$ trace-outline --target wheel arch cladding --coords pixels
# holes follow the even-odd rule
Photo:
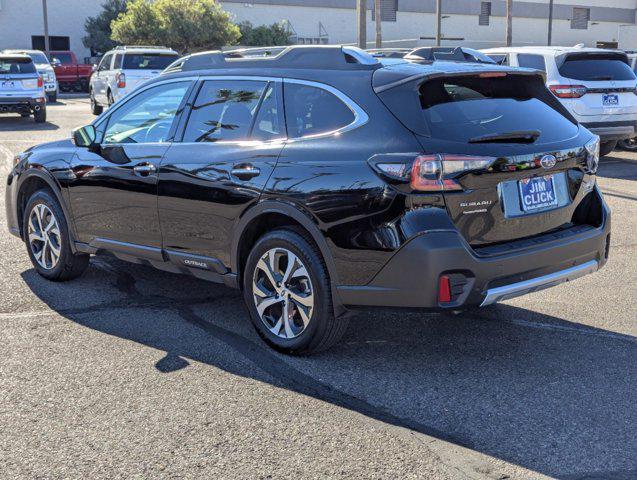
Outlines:
[[[325,262],[332,285],[337,285],[337,278],[334,263],[331,252],[323,235],[318,227],[310,217],[292,206],[281,202],[273,201],[266,201],[259,204],[246,213],[236,225],[233,237],[231,256],[233,262],[232,269],[239,277],[238,285],[241,285],[241,277],[249,252],[258,239],[265,233],[277,228],[291,226],[301,229],[306,235],[318,248]]]
[[[18,226],[20,230],[21,237],[23,236],[24,220],[24,210],[29,199],[36,191],[45,190],[50,191],[60,205],[66,219],[67,228],[69,229],[69,234],[72,240],[75,238],[72,229],[72,220],[66,204],[61,194],[61,188],[52,177],[43,171],[34,169],[26,173],[26,175],[20,182],[18,186],[15,207],[17,211]],[[70,241],[73,252],[75,249],[74,242]]]

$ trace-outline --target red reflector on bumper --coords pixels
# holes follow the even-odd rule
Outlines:
[[[438,299],[439,303],[447,303],[451,301],[451,294],[450,281],[448,276],[442,275],[439,279]]]

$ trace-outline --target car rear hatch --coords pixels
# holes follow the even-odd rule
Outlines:
[[[574,113],[580,116],[596,116],[637,114],[637,96],[636,92],[637,78],[629,66],[627,56],[621,52],[580,52],[564,54],[556,59],[560,75],[566,80],[571,89],[562,94],[554,84],[550,88],[559,97],[567,100]]]
[[[402,82],[397,81],[375,89],[390,110],[418,137],[423,149],[405,170],[375,164],[376,171],[389,170],[389,177],[399,171],[410,184],[400,188],[408,194],[412,206],[425,205],[433,194],[442,195],[448,212],[457,228],[471,246],[478,247],[530,237],[572,225],[577,207],[586,192],[583,183],[588,180],[584,170],[596,168],[596,158],[584,146],[595,152],[597,138],[581,127],[546,88],[542,75],[528,71],[476,69],[472,72],[441,73]]]
[[[172,53],[131,53],[125,53],[122,68],[125,74],[126,88],[129,91],[135,88],[146,81],[159,75],[161,71],[177,59],[179,55]]]
[[[34,91],[41,87],[41,81],[35,66],[30,58],[25,56],[20,56],[12,57],[2,56],[0,59],[0,96],[15,96],[28,95]]]

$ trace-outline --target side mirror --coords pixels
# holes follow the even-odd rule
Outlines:
[[[55,58],[53,58],[53,60],[51,62],[52,66],[55,67],[59,67],[61,65],[61,61],[59,59]]]
[[[95,146],[96,138],[96,128],[92,125],[88,125],[86,126],[80,127],[73,130],[72,137],[73,143],[78,147],[91,148]]]
[[[93,64],[92,67],[92,72],[96,72],[98,67],[97,64]]]

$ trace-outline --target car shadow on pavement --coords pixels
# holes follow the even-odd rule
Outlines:
[[[49,122],[39,123],[35,123],[33,117],[22,117],[17,115],[3,116],[0,117],[0,131],[30,131],[28,132],[38,131],[58,130],[59,126]]]
[[[619,334],[505,304],[456,316],[377,312],[361,313],[352,320],[343,342],[327,352],[308,358],[285,357],[264,347],[252,329],[239,292],[189,277],[172,275],[100,255],[82,278],[63,285],[46,282],[32,268],[21,275],[33,292],[52,309],[78,325],[166,352],[164,357],[152,367],[168,375],[187,367],[194,360],[234,374],[265,382],[351,410],[381,422],[429,435],[558,478],[635,478],[637,442],[637,338]],[[79,301],[80,292],[109,293],[93,302]]]

